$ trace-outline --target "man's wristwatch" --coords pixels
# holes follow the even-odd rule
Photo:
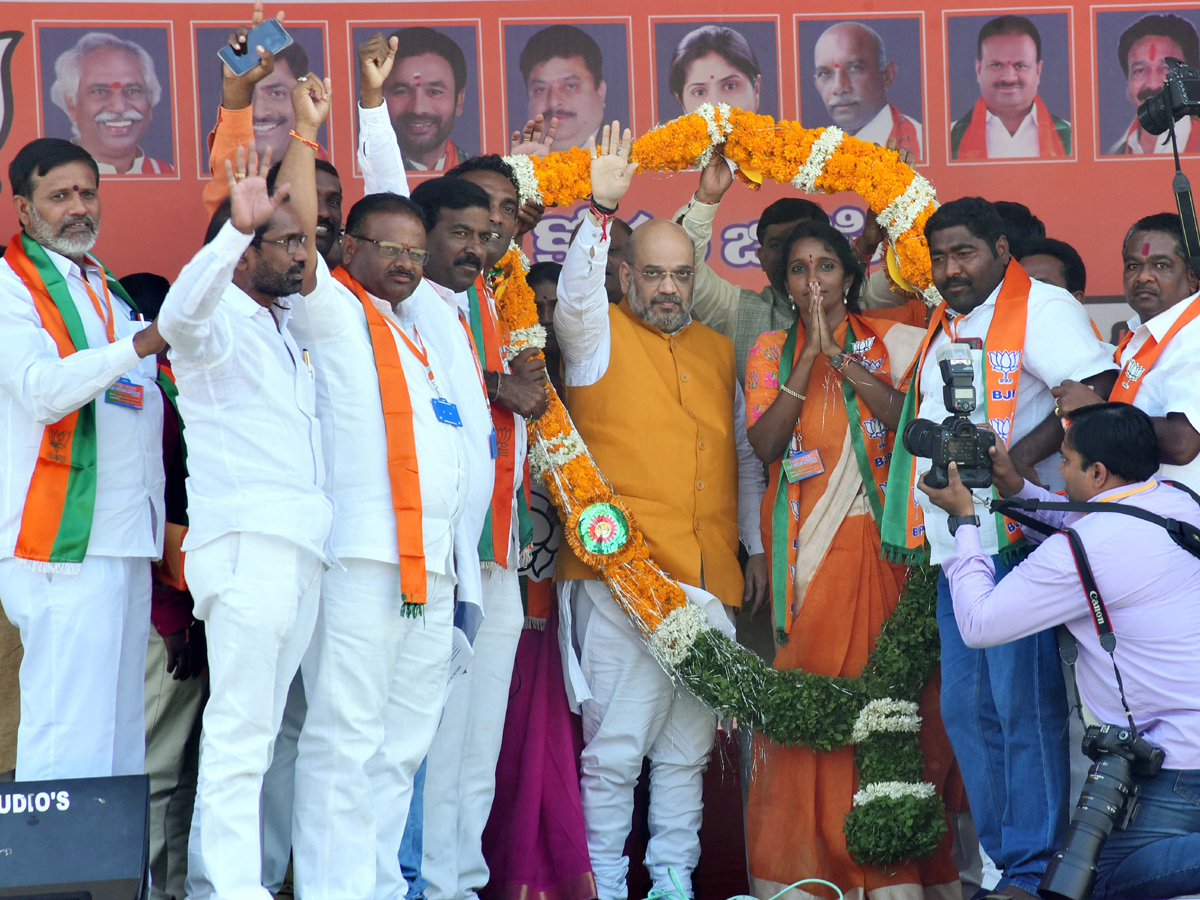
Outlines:
[[[853,357],[843,352],[839,352],[830,358],[829,362],[831,367],[840,372],[844,372],[852,360]]]
[[[947,523],[950,534],[954,536],[958,528],[963,525],[970,524],[977,527],[981,524],[978,514],[973,514],[966,516],[949,516]]]

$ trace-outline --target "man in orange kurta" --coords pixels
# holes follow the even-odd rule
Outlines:
[[[567,405],[595,460],[633,514],[657,563],[676,580],[711,593],[716,617],[729,625],[717,602],[733,609],[742,604],[744,587],[737,559],[739,530],[757,571],[764,562],[755,511],[762,491],[762,472],[745,438],[745,412],[737,382],[732,342],[689,317],[694,266],[692,243],[680,226],[663,219],[645,223],[634,234],[620,272],[626,299],[609,305],[604,284],[612,215],[636,167],[628,162],[630,132],[621,139],[606,126],[592,172],[593,204],[567,256],[559,286],[555,328],[564,363]],[[571,686],[582,705],[586,746],[581,759],[581,793],[590,855],[600,900],[626,900],[628,861],[623,852],[633,809],[633,789],[645,757],[650,757],[650,835],[645,862],[657,889],[671,890],[670,867],[690,895],[691,874],[698,861],[703,777],[715,735],[714,714],[692,697],[676,690],[594,571],[563,546],[557,568],[564,620],[573,619],[580,666]]]

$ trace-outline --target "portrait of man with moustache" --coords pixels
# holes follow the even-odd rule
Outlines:
[[[49,90],[49,99],[68,119],[71,133],[58,133],[62,118],[46,119],[46,136],[70,138],[93,156],[102,175],[173,175],[169,91],[162,80],[170,70],[164,53],[161,77],[154,59],[141,43],[107,31],[87,31],[68,49],[57,54],[53,64],[54,77]],[[164,115],[157,152],[165,158],[155,158],[154,146],[147,152],[148,134],[161,101]],[[54,39],[43,33],[43,43],[54,44]],[[142,29],[150,36],[152,29]],[[45,29],[52,34],[57,29]]]
[[[1067,57],[1065,16],[1045,14],[1033,16],[1003,15],[985,20],[975,36],[973,68],[979,96],[950,127],[950,156],[952,160],[1039,159],[1064,159],[1072,156],[1073,135],[1070,121],[1053,113],[1040,94],[1043,87],[1061,92],[1069,99],[1069,75],[1064,71],[1060,79],[1045,66],[1062,66]],[[951,106],[956,107],[956,89],[964,87],[957,74],[965,68],[966,60],[952,55],[965,49],[961,43],[967,28],[980,17],[951,17],[947,37],[951,59]],[[1044,40],[1040,26],[1056,28],[1055,41]],[[1062,24],[1061,39],[1056,30]]]
[[[384,98],[403,157],[406,171],[447,171],[479,152],[478,116],[472,113],[478,108],[478,98],[468,95],[479,92],[474,60],[468,65],[468,55],[453,34],[461,39],[469,36],[471,55],[475,53],[474,29],[457,26],[441,29],[415,25],[391,33],[397,44],[394,64],[384,84]],[[474,130],[473,140],[464,139],[463,133]]]
[[[297,125],[290,95],[300,76],[312,72],[323,77],[327,71],[324,52],[325,32],[320,26],[284,22],[284,26],[292,40],[292,44],[274,53],[272,72],[254,83],[251,104],[254,141],[257,152],[261,155],[270,147],[272,160],[281,161],[292,139],[289,134]],[[199,105],[201,160],[207,162],[209,154],[208,139],[217,123],[221,98],[223,65],[216,52],[228,42],[230,27],[197,26],[194,30]],[[318,159],[329,160],[327,125],[322,125],[318,134]]]

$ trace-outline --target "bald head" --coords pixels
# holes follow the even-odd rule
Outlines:
[[[674,333],[689,323],[694,279],[694,253],[691,241],[681,226],[667,219],[655,219],[643,224],[633,231],[626,248],[626,260],[621,263],[620,273],[621,283],[631,310],[646,324],[666,333]]]
[[[814,50],[814,81],[829,114],[835,123],[853,135],[868,123],[887,103],[886,93],[895,79],[896,63],[887,61],[883,41],[879,34],[868,26],[855,22],[842,22],[829,27],[817,41]]]

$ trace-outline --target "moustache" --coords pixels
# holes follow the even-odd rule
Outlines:
[[[401,113],[396,118],[397,123],[403,125],[437,125],[441,121],[440,117],[426,114],[406,113]]]
[[[454,261],[454,265],[457,266],[461,265],[466,266],[468,265],[481,271],[483,267],[483,261],[476,255],[470,252],[459,255]]]
[[[318,227],[324,226],[328,233],[336,237],[340,231],[340,223],[328,217],[318,217],[317,221]]]
[[[575,117],[575,112],[559,108],[546,110],[543,114],[544,118],[547,123],[551,118],[558,117],[560,120]]]
[[[103,124],[113,121],[129,121],[137,123],[143,121],[144,116],[135,109],[131,108],[127,108],[124,112],[118,112],[107,110],[99,112],[93,117],[93,121],[99,124]]]
[[[1137,100],[1139,105],[1149,99],[1161,93],[1162,87],[1157,88],[1146,88],[1140,91],[1137,95]]]
[[[970,280],[963,278],[952,278],[945,281],[939,286],[939,290],[946,290],[953,287],[970,287],[972,283]]]
[[[862,101],[857,95],[839,95],[839,97],[830,103],[829,108],[832,109],[847,106],[859,105]]]
[[[70,227],[81,224],[86,225],[92,234],[96,234],[98,230],[98,223],[94,218],[88,215],[73,217],[64,221],[60,227],[59,231],[59,235],[64,235]]]

